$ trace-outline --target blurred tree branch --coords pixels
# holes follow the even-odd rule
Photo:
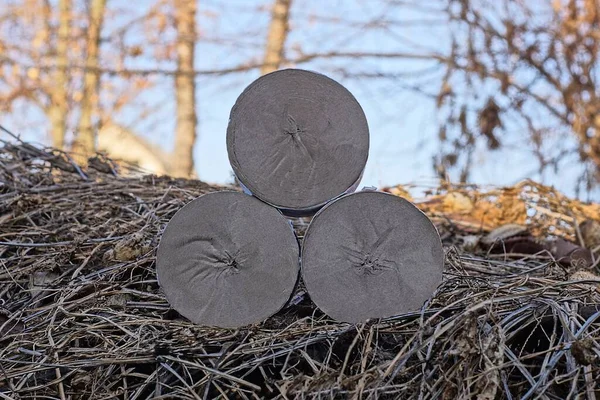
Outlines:
[[[453,44],[446,72],[438,95],[438,107],[448,113],[439,135],[447,151],[434,161],[442,174],[451,169],[462,169],[462,179],[467,179],[470,168],[470,155],[482,140],[492,150],[503,147],[502,143],[508,129],[519,129],[539,162],[541,171],[550,166],[557,170],[563,157],[570,153],[569,138],[578,143],[578,157],[592,168],[593,174],[583,173],[588,188],[598,183],[600,176],[600,96],[598,89],[598,63],[600,40],[600,0],[557,0],[551,3],[536,3],[525,1],[451,0],[447,9]],[[562,154],[555,154],[558,147],[563,149]]]
[[[150,115],[167,122],[167,130],[173,133],[172,116],[177,113],[175,148],[163,170],[173,174],[175,161],[184,165],[176,167],[180,176],[188,175],[193,166],[191,155],[195,141],[197,100],[191,93],[200,90],[197,78],[208,77],[202,81],[230,87],[248,78],[241,73],[264,73],[283,67],[302,67],[320,69],[340,78],[369,81],[387,79],[386,87],[426,93],[422,71],[434,71],[436,79],[441,69],[454,63],[454,59],[443,52],[437,44],[429,49],[416,38],[412,42],[393,30],[407,25],[426,24],[441,20],[443,8],[438,6],[445,1],[432,0],[436,7],[426,7],[418,0],[402,2],[383,0],[371,2],[354,1],[357,12],[353,14],[331,13],[324,9],[299,8],[299,16],[289,11],[293,0],[270,0],[266,3],[232,5],[216,2],[214,6],[198,9],[198,19],[210,23],[193,26],[191,22],[184,27],[174,6],[183,7],[179,0],[153,0],[148,7],[133,7],[127,2],[111,1],[106,9],[105,27],[97,47],[103,51],[93,60],[90,35],[84,28],[89,15],[81,11],[90,1],[56,0],[71,3],[68,36],[56,35],[60,22],[60,8],[46,0],[9,0],[15,8],[0,12],[0,28],[4,33],[17,27],[19,40],[0,39],[0,72],[0,86],[0,103],[18,104],[18,98],[39,106],[51,120],[48,109],[64,103],[63,121],[57,118],[58,146],[74,131],[80,139],[96,129],[96,116],[102,123],[126,119],[144,122]],[[210,65],[211,60],[196,57],[205,67],[199,68],[193,64],[194,41],[197,48],[214,48],[218,55]],[[255,23],[257,18],[243,18],[238,15],[241,9],[261,18],[271,15],[270,28]],[[388,41],[386,46],[377,47],[361,40],[374,32]],[[30,15],[31,4],[46,5],[48,16]],[[392,7],[424,8],[421,14],[399,13]],[[67,59],[58,57],[62,37],[68,39]],[[127,130],[131,137],[135,131],[148,135],[145,131],[129,122]],[[46,36],[38,35],[40,22],[48,26]],[[148,111],[153,109],[168,113],[160,118]],[[236,16],[234,20],[222,17],[222,11]],[[225,32],[213,27],[228,24]],[[419,67],[404,69],[400,63]],[[108,132],[100,127],[98,135]],[[131,147],[141,141],[131,140]],[[240,73],[238,80],[229,77]],[[246,26],[237,22],[248,20]]]
[[[272,68],[277,64],[263,62],[246,62],[234,66],[215,69],[210,69],[186,71],[181,71],[157,68],[153,69],[90,67],[83,65],[71,64],[67,67],[67,71],[93,71],[104,75],[129,77],[137,75],[140,76],[155,75],[168,76],[203,76],[224,75],[250,71],[265,68]],[[434,61],[446,64],[453,61],[449,58],[436,53],[428,54],[417,54],[405,52],[342,52],[330,51],[332,52],[300,54],[297,56],[282,60],[291,65],[299,65],[319,59],[336,58],[358,59],[375,58],[380,58],[414,60]],[[13,65],[19,65],[25,68],[34,68],[29,64],[25,64],[4,55],[0,55],[0,64]],[[40,65],[35,67],[43,71],[51,71],[56,69],[56,65]]]

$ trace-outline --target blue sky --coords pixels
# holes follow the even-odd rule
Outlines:
[[[298,67],[324,73],[344,84],[356,97],[364,109],[371,130],[371,149],[362,185],[382,187],[399,183],[432,183],[436,180],[432,167],[432,156],[439,148],[437,137],[440,118],[433,98],[410,89],[417,83],[430,94],[436,93],[442,71],[428,62],[373,58],[361,59],[318,59]],[[438,1],[427,0],[385,1],[335,0],[325,3],[318,0],[295,0],[292,10],[291,30],[286,47],[290,59],[300,51],[306,53],[334,51],[357,52],[401,52],[426,53],[431,51],[444,52],[449,46],[447,26],[434,8]],[[266,37],[271,1],[259,0],[201,0],[199,4],[198,22],[199,39],[196,51],[196,67],[200,70],[221,69],[251,61],[260,61]],[[241,91],[259,76],[258,70],[222,76],[199,76],[196,81],[197,86],[198,138],[194,153],[198,175],[204,182],[227,183],[233,181],[225,147],[226,129],[230,110]],[[566,165],[560,175],[552,173],[538,174],[534,158],[524,145],[517,126],[505,136],[503,151],[491,152],[482,147],[477,152],[471,181],[482,184],[509,185],[527,177],[553,184],[566,193],[573,194],[573,179],[578,167],[576,161]],[[114,119],[167,150],[172,149],[175,109],[172,78],[156,76],[151,79],[156,84],[114,116]],[[22,102],[11,114],[1,116],[3,123],[26,138],[48,143],[45,120],[40,111]],[[109,34],[148,10],[156,1],[140,1],[108,0],[109,9],[104,34]],[[156,62],[146,44],[149,29],[133,24],[123,39],[126,44],[141,44],[148,54],[128,62],[128,66],[138,68],[175,68],[171,61]],[[357,73],[397,73],[400,77],[386,80],[360,77],[347,77],[342,71]],[[111,64],[111,38],[102,47],[105,65]],[[384,27],[364,27],[369,23],[382,19],[393,22]],[[162,38],[167,42],[174,32],[167,30]],[[115,86],[124,85],[126,81],[115,79]],[[398,6],[404,2],[412,6]]]

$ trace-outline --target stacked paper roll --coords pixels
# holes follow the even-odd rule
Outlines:
[[[291,69],[268,74],[255,81],[238,98],[231,112],[227,135],[227,147],[232,168],[247,194],[236,192],[221,192],[202,196],[182,208],[170,221],[161,240],[157,257],[158,279],[169,302],[180,314],[201,325],[235,327],[261,322],[281,309],[289,299],[297,282],[300,261],[298,244],[290,224],[283,215],[299,216],[317,213],[307,230],[303,243],[301,271],[311,298],[319,308],[333,318],[349,322],[359,322],[418,310],[442,281],[443,251],[438,233],[427,217],[408,201],[391,195],[370,191],[351,194],[359,183],[367,160],[369,148],[369,132],[364,112],[352,94],[341,85],[321,74]]]
[[[365,191],[344,196],[323,208],[313,219],[304,237],[302,253],[302,274],[311,298],[320,309],[335,319],[348,322],[360,322],[368,319],[387,317],[418,310],[441,283],[444,257],[440,238],[435,227],[425,215],[408,201],[394,195],[370,191]]]
[[[369,132],[366,118],[360,105],[351,93],[340,84],[323,75],[303,70],[290,69],[276,72],[263,76],[250,85],[238,98],[231,112],[227,135],[227,145],[230,162],[235,173],[241,183],[251,194],[291,215],[311,215],[329,201],[356,188],[366,164],[369,148]]]
[[[201,196],[186,205],[172,218],[163,234],[158,250],[157,274],[159,282],[169,302],[180,314],[201,325],[225,327],[236,327],[259,322],[280,310],[290,298],[297,280],[299,248],[293,229],[280,212],[255,198],[238,192],[216,192]]]

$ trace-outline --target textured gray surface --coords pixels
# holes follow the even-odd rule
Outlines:
[[[237,100],[231,112],[227,135],[227,145],[230,162],[237,177],[253,194],[268,203],[286,209],[299,210],[318,206],[343,193],[359,180],[367,160],[369,145],[369,133],[366,118],[362,109],[351,93],[341,85],[324,75],[302,70],[289,69],[271,73],[260,78],[247,87]]]
[[[442,280],[444,256],[440,238],[434,226],[424,214],[408,201],[389,194],[365,191],[344,196],[323,208],[313,219],[304,238],[302,254],[302,274],[311,298],[322,311],[335,319],[348,322],[360,322],[370,318],[388,317],[410,311],[418,310],[433,293]]]
[[[159,283],[173,308],[193,322],[207,326],[236,327],[259,322],[280,310],[289,299],[297,281],[299,268],[299,251],[298,244],[290,224],[277,210],[250,196],[236,192],[227,191],[206,194],[190,202],[174,215],[162,236],[157,253],[157,272]]]

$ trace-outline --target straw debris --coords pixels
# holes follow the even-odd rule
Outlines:
[[[600,207],[571,200],[551,189],[529,182],[508,189],[442,188],[420,206],[434,219],[444,240],[446,257],[444,282],[421,311],[357,325],[335,322],[318,311],[300,286],[289,306],[263,323],[234,330],[201,327],[188,322],[171,309],[156,284],[155,251],[162,229],[178,209],[199,195],[219,189],[197,181],[152,177],[118,176],[114,165],[99,158],[84,171],[64,154],[21,143],[0,147],[0,397],[9,398],[105,399],[186,398],[192,399],[235,398],[341,398],[490,399],[507,397],[556,399],[600,396],[600,293],[590,286],[595,280],[570,281],[573,272],[546,253],[512,255],[493,251],[465,236],[482,237],[507,222],[523,225],[540,240],[556,235],[577,242],[577,225],[587,219],[598,221]],[[459,210],[454,213],[443,195],[454,190],[461,193]],[[464,197],[470,199],[473,209],[467,215]],[[588,271],[598,273],[596,264]]]

